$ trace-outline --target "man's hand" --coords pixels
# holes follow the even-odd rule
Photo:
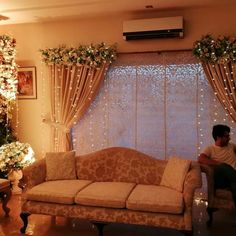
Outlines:
[[[209,157],[203,153],[202,152],[198,158],[198,162],[201,164],[205,164],[207,165],[216,166],[221,164],[223,163],[213,160]]]

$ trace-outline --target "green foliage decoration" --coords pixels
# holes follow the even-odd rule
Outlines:
[[[80,45],[80,46],[75,48],[73,47],[60,46],[56,48],[54,48],[40,49],[40,50],[42,57],[43,62],[44,62],[49,65],[55,64],[59,64],[74,65],[74,64],[81,65],[87,65],[95,68],[100,67],[103,63],[110,62],[110,63],[116,59],[116,44],[109,46],[103,42],[99,44],[84,45]]]
[[[218,63],[223,64],[231,62],[235,63],[236,61],[236,40],[234,37],[226,36],[219,36],[219,37],[215,39],[210,35],[208,34],[204,36],[199,40],[198,40],[194,43],[192,51],[194,55],[202,61],[204,62],[213,64]]]

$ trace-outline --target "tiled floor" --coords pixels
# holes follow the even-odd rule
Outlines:
[[[88,222],[75,219],[69,220],[61,217],[53,218],[49,216],[31,215],[29,218],[29,223],[26,234],[28,235],[43,236],[97,236],[97,230]],[[220,211],[215,213],[214,223],[211,229],[208,229],[205,224],[207,217],[205,210],[205,203],[200,203],[198,206],[195,202],[194,207],[194,236],[220,236],[224,235],[231,236],[235,235],[236,231],[236,211],[228,212],[230,211]],[[174,230],[162,229],[141,226],[117,224],[108,224],[104,230],[104,236],[176,236],[181,236],[181,233]],[[14,195],[9,204],[11,210],[9,218],[5,218],[2,209],[0,209],[0,236],[20,236],[19,230],[22,225],[22,222],[19,216],[20,210],[20,195]]]

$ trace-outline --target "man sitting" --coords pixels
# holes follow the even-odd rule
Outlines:
[[[213,126],[212,135],[216,143],[205,148],[198,158],[199,163],[204,164],[210,165],[214,167],[214,176],[215,188],[229,188],[232,193],[235,205],[236,205],[236,144],[230,143],[230,127],[221,124]]]

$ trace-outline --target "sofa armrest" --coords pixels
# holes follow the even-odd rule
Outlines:
[[[41,183],[45,181],[46,177],[46,164],[45,159],[46,158],[35,161],[34,163],[27,167],[23,169],[23,176],[22,180],[25,190],[28,189],[32,188],[32,187]]]
[[[202,172],[206,174],[207,185],[207,189],[208,193],[207,192],[208,198],[208,205],[209,207],[213,206],[214,196],[214,191],[215,193],[214,188],[215,190],[214,181],[214,168],[211,166],[203,164],[200,164],[201,170]]]
[[[196,162],[192,162],[191,165],[191,167],[189,171],[186,176],[184,183],[184,187],[183,194],[184,198],[185,206],[192,206],[194,194],[196,188],[201,188],[202,184],[202,179],[200,165]]]
[[[192,212],[193,202],[195,190],[196,188],[200,188],[202,185],[202,181],[201,170],[199,164],[196,162],[192,162],[191,165],[190,169],[186,176],[184,183],[184,187],[183,194],[184,202],[185,206],[184,211],[184,219],[186,227],[187,228],[190,230],[192,230]]]

